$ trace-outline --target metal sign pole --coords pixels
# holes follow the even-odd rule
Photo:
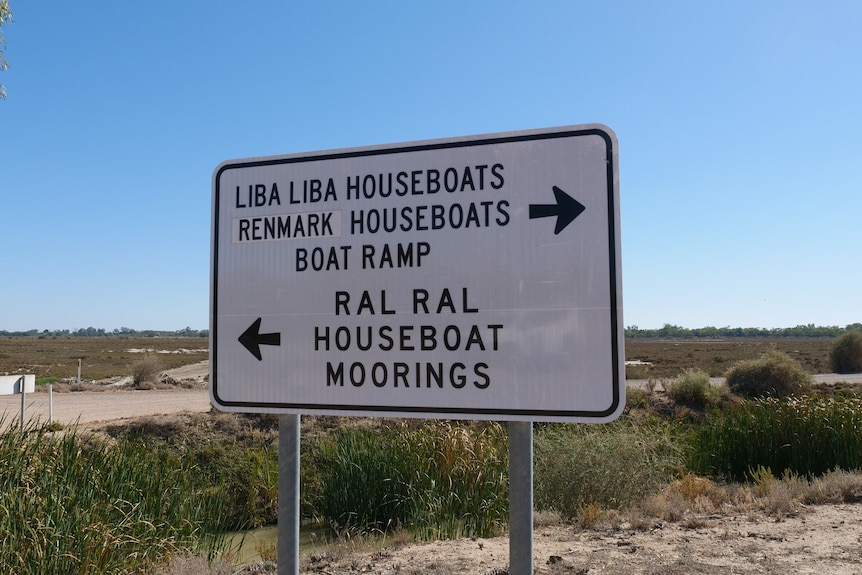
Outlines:
[[[277,535],[278,575],[299,575],[299,570],[300,464],[300,415],[291,414],[279,416],[278,489],[278,528]]]
[[[532,422],[526,421],[509,422],[509,499],[510,560],[509,575],[532,575],[533,571],[533,461]]]

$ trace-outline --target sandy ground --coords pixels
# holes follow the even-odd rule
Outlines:
[[[211,406],[209,394],[203,383],[208,373],[208,362],[204,361],[165,372],[175,380],[193,380],[198,386],[192,389],[179,388],[144,390],[136,390],[122,387],[123,379],[110,385],[105,385],[98,391],[82,391],[54,392],[49,406],[49,394],[44,389],[25,397],[25,420],[49,421],[49,410],[55,421],[68,425],[77,422],[88,427],[98,427],[100,423],[153,415],[165,415],[186,412],[207,412]],[[0,418],[7,422],[20,420],[21,395],[0,396]]]
[[[534,537],[534,573],[547,575],[612,573],[617,575],[726,574],[807,574],[862,575],[862,503],[807,507],[794,516],[778,520],[761,514],[696,517],[677,523],[657,522],[643,529],[634,529],[626,524],[606,529],[582,529],[570,526],[547,526],[535,528]],[[501,537],[492,539],[464,540],[415,544],[362,553],[323,553],[304,560],[301,574],[351,575],[366,573],[377,575],[463,574],[480,575],[506,575],[509,558],[508,538]]]
[[[188,411],[195,412],[204,412],[210,409],[209,393],[204,389],[179,389],[140,391],[110,389],[103,391],[90,391],[57,393],[53,393],[53,420],[67,425],[77,422],[87,426],[96,426],[103,422],[114,421],[151,415],[164,415]],[[45,423],[49,420],[49,397],[47,391],[26,395],[25,420],[38,420]],[[12,419],[16,422],[20,420],[21,396],[0,396],[0,416],[6,421]]]

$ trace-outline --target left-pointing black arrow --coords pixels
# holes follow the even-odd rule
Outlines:
[[[260,345],[267,345],[280,346],[281,337],[281,333],[269,333],[261,334],[260,329],[262,318],[258,318],[251,325],[237,340],[253,355],[261,362],[262,356],[260,349]]]
[[[554,234],[558,234],[574,220],[579,215],[585,210],[584,206],[570,196],[564,191],[556,186],[553,186],[553,190],[557,204],[541,204],[529,206],[529,219],[557,216]]]

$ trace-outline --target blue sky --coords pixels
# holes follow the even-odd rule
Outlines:
[[[0,76],[9,96],[0,103],[0,270],[0,330],[87,328],[206,329],[209,319],[211,180],[216,165],[228,159],[598,122],[609,125],[619,136],[624,323],[650,329],[668,323],[685,326],[789,327],[800,324],[841,325],[862,321],[862,172],[862,2],[847,1],[578,2],[285,2],[72,2],[12,0],[15,21],[2,29],[10,68]]]

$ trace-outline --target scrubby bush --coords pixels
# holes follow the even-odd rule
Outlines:
[[[783,353],[776,350],[770,350],[757,359],[740,362],[730,369],[726,375],[728,388],[735,394],[750,397],[785,397],[802,393],[811,385],[811,375],[805,371],[799,363]]]
[[[719,390],[711,385],[709,374],[696,368],[686,370],[667,384],[666,389],[668,396],[675,401],[702,407],[706,407],[716,403],[720,395]]]
[[[855,330],[847,332],[836,339],[830,349],[830,361],[833,372],[838,373],[851,373],[862,372],[862,332]]]
[[[139,361],[132,366],[132,376],[135,389],[151,389],[157,382],[163,368],[161,363],[157,358],[148,356]]]

